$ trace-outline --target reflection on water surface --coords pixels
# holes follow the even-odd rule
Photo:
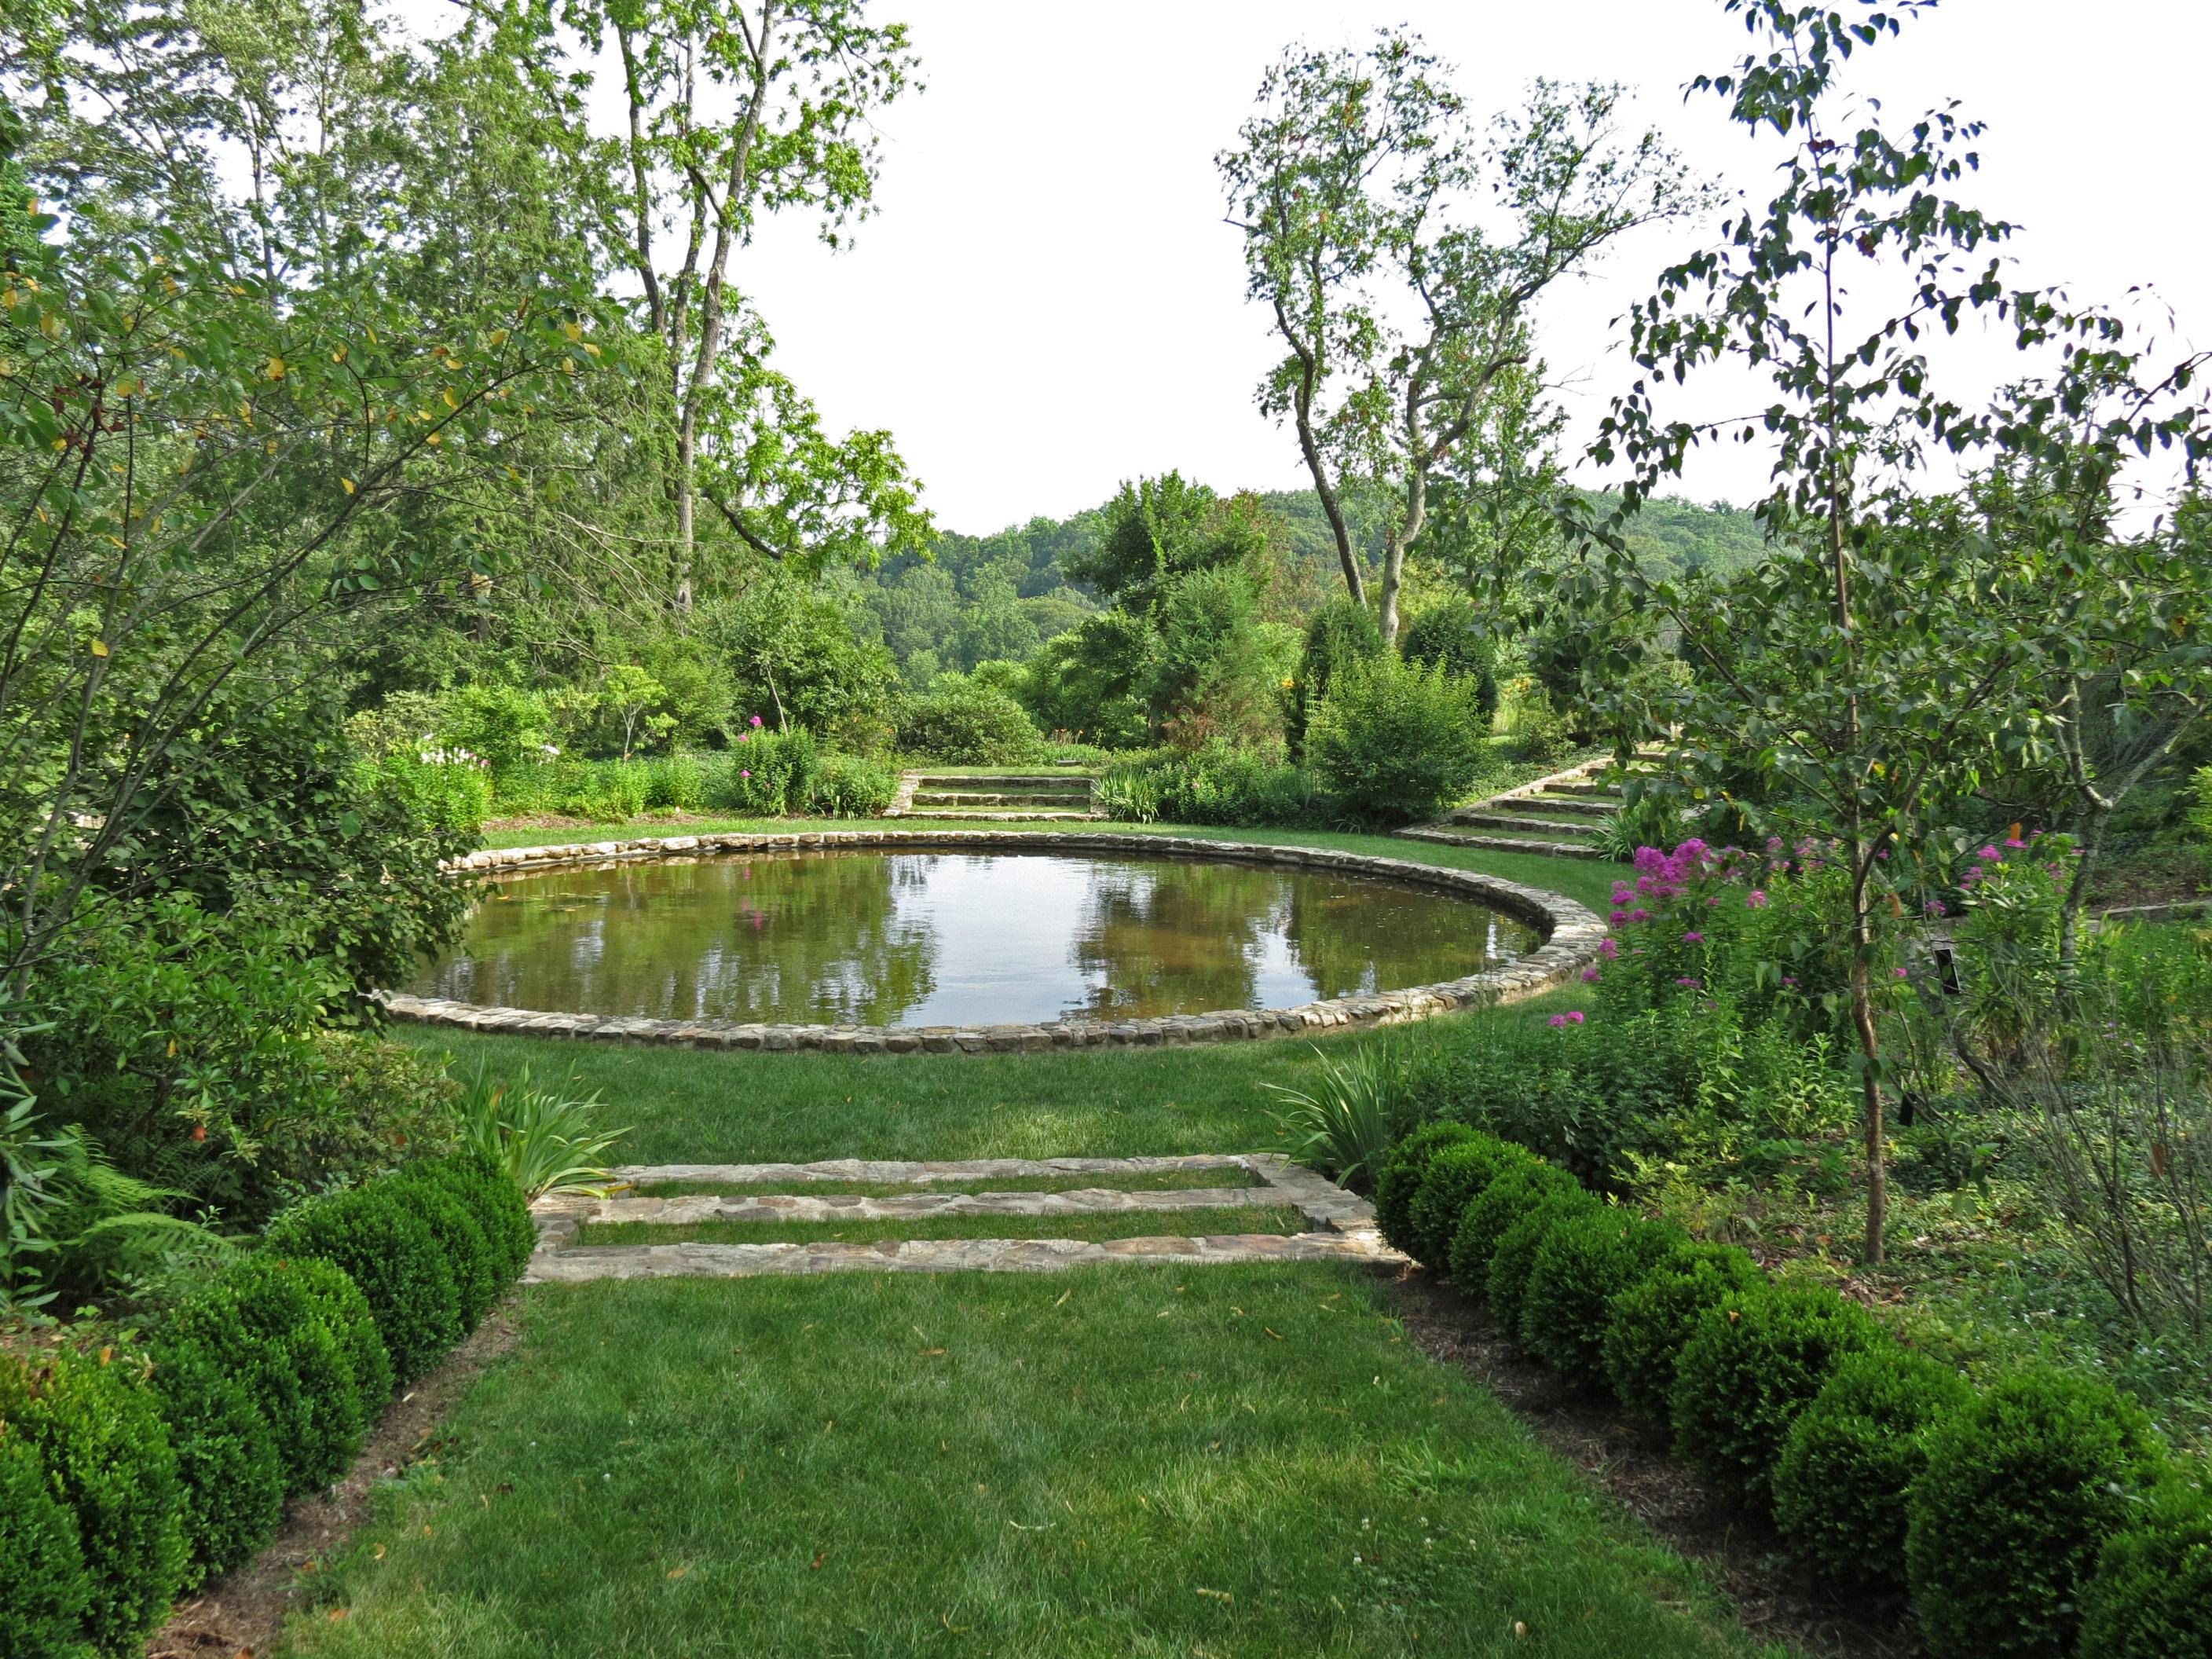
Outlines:
[[[1273,1006],[1454,979],[1534,948],[1532,929],[1462,900],[1359,876],[1232,863],[1020,853],[840,851],[629,863],[518,876],[486,890],[455,950],[407,988],[420,994],[527,1009],[759,1023],[978,1024]]]

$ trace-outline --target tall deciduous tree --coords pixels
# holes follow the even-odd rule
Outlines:
[[[1728,100],[1732,119],[1786,144],[1777,194],[1724,222],[1717,245],[1668,270],[1631,315],[1631,350],[1642,375],[1614,404],[1591,452],[1598,462],[1627,461],[1618,514],[1583,530],[1600,556],[1559,586],[1583,614],[1673,623],[1691,675],[1637,686],[1629,654],[1601,642],[1583,660],[1584,694],[1623,722],[1678,731],[1668,772],[1677,787],[1709,801],[1754,778],[1758,799],[1739,802],[1755,824],[1833,838],[1848,875],[1849,1018],[1858,1043],[1868,1181],[1867,1260],[1882,1259],[1886,1215],[1884,1082],[1876,965],[1919,886],[1943,872],[1961,803],[2001,768],[2049,760],[2064,744],[2051,692],[2187,609],[2170,603],[2143,611],[2111,559],[2110,496],[2127,456],[2178,445],[2193,463],[2204,453],[2203,410],[2190,402],[2194,361],[2159,375],[2112,318],[2067,310],[2053,295],[2006,287],[1996,249],[2013,228],[1949,194],[1975,168],[1978,126],[1946,106],[1896,130],[1873,104],[1845,106],[1838,76],[1854,53],[1894,35],[1916,5],[1851,12],[1781,0],[1725,0],[1759,41],[1733,72],[1694,83]],[[1758,509],[1771,542],[1767,559],[1729,583],[1641,569],[1623,534],[1632,515],[1703,441],[1725,434],[1773,446],[1773,489]],[[1979,313],[2002,322],[2042,374],[1977,410],[1943,395],[1922,343]],[[1665,414],[1668,387],[1731,359],[1771,378],[1774,400],[1756,416],[1708,425]],[[1985,481],[1977,490],[1930,491],[1929,451],[1948,452]],[[2001,512],[1990,511],[1987,480],[2024,469],[2040,481]],[[1852,308],[1854,291],[1899,294],[1898,305]]]
[[[1632,228],[1681,212],[1693,199],[1677,162],[1652,132],[1628,137],[1616,129],[1620,88],[1535,84],[1524,107],[1476,131],[1442,64],[1410,33],[1384,31],[1368,52],[1292,50],[1262,78],[1258,109],[1218,162],[1245,246],[1249,296],[1267,306],[1288,354],[1260,387],[1261,408],[1291,422],[1334,534],[1348,592],[1364,604],[1366,585],[1343,509],[1347,481],[1371,479],[1392,496],[1376,606],[1385,640],[1395,637],[1406,558],[1429,526],[1431,489],[1484,429],[1500,426],[1498,404],[1528,399],[1542,376],[1533,337],[1534,311],[1545,293]]]

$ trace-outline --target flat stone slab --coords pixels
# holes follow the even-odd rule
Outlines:
[[[686,1243],[575,1248],[534,1258],[524,1283],[549,1284],[677,1277],[737,1278],[836,1273],[1048,1272],[1097,1265],[1133,1262],[1186,1266],[1257,1261],[1346,1261],[1383,1267],[1398,1266],[1405,1259],[1371,1236],[1306,1232],[1294,1235],[1241,1235],[1190,1237],[1163,1236],[1097,1242],[1032,1238],[720,1245]]]
[[[981,1054],[1158,1047],[1319,1035],[1330,1030],[1411,1022],[1462,1009],[1518,1001],[1567,982],[1595,957],[1607,927],[1594,913],[1561,895],[1466,871],[1410,860],[1304,847],[1116,832],[948,829],[685,836],[479,851],[441,866],[456,876],[572,866],[604,866],[628,860],[794,850],[874,848],[1105,853],[1338,870],[1449,893],[1516,917],[1540,931],[1545,942],[1528,956],[1451,981],[1280,1008],[1220,1010],[1154,1018],[945,1027],[765,1024],[563,1013],[477,1005],[392,991],[376,994],[392,1017],[476,1030],[768,1052]],[[1499,840],[1474,843],[1566,856],[1601,856],[1591,849]],[[1468,838],[1439,831],[1401,831],[1419,839],[1466,842]]]
[[[625,1166],[615,1173],[625,1183],[710,1182],[745,1188],[832,1181],[939,1184],[967,1180],[1092,1175],[1102,1180],[1186,1170],[1242,1170],[1257,1179],[1258,1185],[1163,1190],[1099,1187],[1056,1193],[927,1192],[881,1198],[763,1192],[642,1197],[550,1194],[532,1205],[539,1240],[526,1284],[679,1276],[738,1277],[842,1271],[1047,1271],[1099,1262],[1146,1261],[1193,1264],[1252,1260],[1352,1260],[1395,1266],[1406,1259],[1382,1241],[1369,1202],[1275,1152],[1105,1158],[988,1159],[927,1163],[850,1159],[802,1164]],[[589,1222],[639,1221],[676,1225],[714,1219],[805,1222],[842,1219],[895,1221],[949,1214],[1030,1218],[1227,1207],[1247,1205],[1294,1207],[1307,1224],[1301,1232],[1192,1237],[1171,1234],[1103,1241],[1041,1238],[845,1241],[737,1245],[693,1243],[580,1246],[574,1242]]]

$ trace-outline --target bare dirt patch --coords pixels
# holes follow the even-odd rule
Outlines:
[[[1764,1639],[1784,1641],[1833,1659],[1903,1659],[1923,1651],[1900,1604],[1844,1606],[1808,1582],[1784,1559],[1779,1539],[1766,1522],[1735,1507],[1671,1455],[1662,1431],[1627,1415],[1610,1399],[1571,1387],[1508,1340],[1477,1304],[1432,1274],[1413,1269],[1392,1285],[1393,1297],[1411,1336],[1433,1360],[1459,1366],[1498,1397],[1555,1454],[1573,1462],[1671,1547],[1712,1571],[1745,1627]]]
[[[331,1489],[292,1500],[278,1537],[252,1561],[203,1588],[191,1601],[180,1604],[146,1648],[147,1659],[251,1659],[270,1650],[287,1617],[315,1599],[315,1576],[369,1516],[373,1490],[442,1448],[441,1423],[448,1410],[485,1365],[513,1348],[520,1335],[512,1299],[495,1310],[438,1368],[418,1382],[387,1409],[350,1469]]]

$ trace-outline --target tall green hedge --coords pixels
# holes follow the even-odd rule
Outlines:
[[[38,1449],[11,1425],[0,1421],[0,1655],[70,1656],[86,1651],[79,1638],[93,1587],[86,1573],[75,1516],[54,1493]]]
[[[198,1340],[173,1337],[157,1343],[151,1353],[151,1382],[160,1399],[177,1456],[181,1493],[180,1515],[188,1559],[185,1589],[243,1563],[278,1528],[283,1515],[284,1474],[273,1430],[248,1387]]]
[[[282,1213],[269,1228],[263,1248],[283,1255],[320,1258],[342,1268],[360,1285],[381,1335],[397,1380],[402,1385],[420,1377],[459,1341],[461,1333],[459,1299],[452,1272],[432,1231],[409,1201],[410,1191],[390,1176],[338,1193],[307,1200]]]

